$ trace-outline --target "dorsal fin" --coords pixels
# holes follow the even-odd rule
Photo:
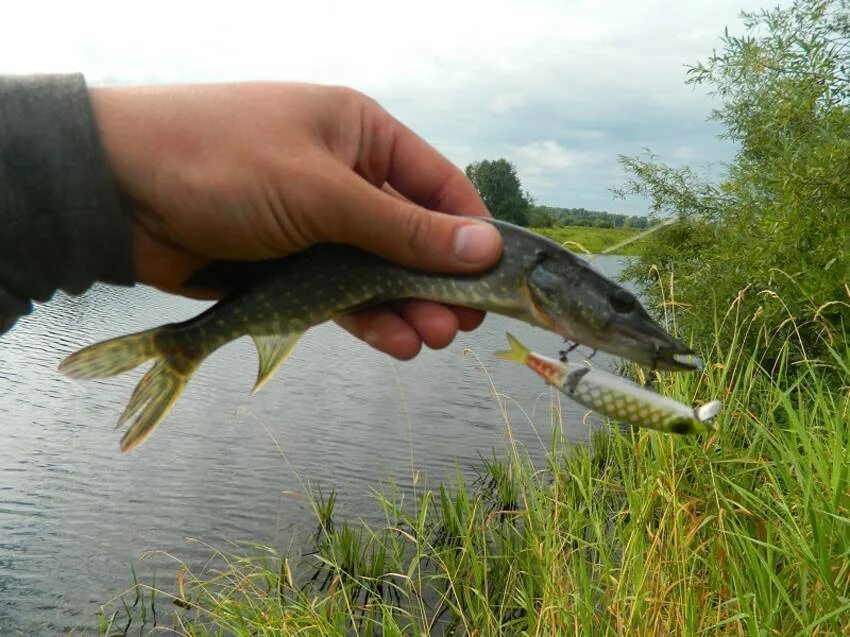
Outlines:
[[[251,393],[257,393],[288,356],[303,333],[291,333],[283,335],[276,335],[252,336],[259,356],[259,364],[257,380]]]

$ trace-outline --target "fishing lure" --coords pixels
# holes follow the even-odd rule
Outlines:
[[[602,415],[620,422],[648,428],[667,433],[685,434],[700,433],[717,429],[712,421],[722,408],[722,401],[714,400],[695,409],[643,387],[627,379],[602,370],[584,365],[551,359],[531,351],[508,332],[507,337],[511,349],[495,353],[498,358],[519,363],[527,366],[574,401]]]

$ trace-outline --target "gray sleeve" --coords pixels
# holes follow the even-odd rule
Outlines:
[[[100,142],[85,82],[81,75],[0,77],[0,334],[11,326],[17,317],[31,311],[31,301],[47,301],[58,288],[72,294],[84,291],[96,280],[129,285],[134,281],[129,214],[120,200]]]

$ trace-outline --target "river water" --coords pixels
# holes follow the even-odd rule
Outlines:
[[[132,564],[143,581],[173,582],[176,564],[166,553],[198,566],[211,556],[209,545],[225,549],[230,542],[251,541],[283,547],[315,526],[312,512],[298,495],[308,486],[338,491],[338,516],[376,518],[381,514],[372,492],[393,481],[400,490],[411,490],[415,474],[434,482],[462,473],[473,475],[483,457],[506,450],[507,429],[489,382],[509,396],[510,433],[534,456],[541,456],[551,433],[550,392],[528,369],[493,358],[492,352],[505,346],[504,332],[509,329],[534,349],[554,355],[561,343],[557,336],[499,316],[489,315],[482,327],[440,351],[424,351],[413,361],[400,363],[374,351],[331,323],[310,330],[274,379],[256,396],[248,396],[256,374],[256,356],[248,338],[216,351],[201,367],[158,432],[140,450],[121,456],[113,426],[143,370],[106,380],[81,383],[66,379],[55,370],[63,356],[93,341],[193,316],[207,305],[142,288],[120,289],[102,286],[76,298],[60,296],[25,319],[0,341],[0,634],[50,634],[95,628],[98,608],[130,585]],[[582,408],[565,401],[561,426],[572,441],[586,441],[595,424]],[[610,276],[622,270],[622,259],[602,256],[594,265]],[[598,354],[597,365],[611,361]]]

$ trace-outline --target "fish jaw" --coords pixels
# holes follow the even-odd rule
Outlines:
[[[674,371],[694,371],[703,369],[702,360],[689,348],[655,323],[647,314],[646,318],[633,314],[625,316],[613,316],[602,332],[602,338],[597,334],[587,334],[588,345],[654,369]]]
[[[535,303],[533,316],[537,325],[554,332],[571,342],[578,343],[596,350],[602,351],[654,369],[674,371],[689,371],[700,370],[704,367],[701,358],[681,342],[670,335],[649,318],[635,317],[614,317],[601,328],[588,327],[574,320],[565,320],[561,316],[550,314],[541,304]]]

